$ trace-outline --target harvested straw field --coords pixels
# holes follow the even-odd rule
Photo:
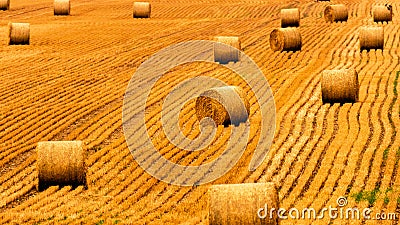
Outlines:
[[[376,25],[371,13],[376,0],[294,1],[270,0],[151,0],[151,18],[133,18],[133,0],[71,0],[71,14],[67,16],[54,16],[54,0],[11,0],[9,10],[0,10],[0,144],[0,224],[210,224],[210,199],[209,190],[212,185],[273,182],[278,193],[279,208],[292,209],[314,208],[317,212],[330,206],[338,208],[338,199],[344,195],[346,201],[340,203],[344,208],[372,209],[371,217],[376,218],[376,212],[400,213],[400,101],[398,97],[400,69],[400,32],[399,1],[391,1],[393,15],[392,22]],[[206,163],[223,154],[233,126],[219,126],[210,145],[200,151],[184,151],[171,143],[164,133],[161,120],[162,104],[168,93],[185,79],[198,76],[212,77],[224,81],[227,86],[239,86],[246,92],[250,106],[249,123],[249,137],[244,154],[228,173],[208,184],[185,186],[170,185],[155,178],[140,167],[133,157],[127,145],[123,130],[122,111],[125,91],[134,73],[152,55],[173,44],[194,40],[212,40],[216,36],[240,36],[241,50],[255,61],[272,87],[276,110],[276,125],[272,145],[261,165],[253,171],[248,170],[256,145],[264,142],[259,138],[261,114],[254,93],[239,75],[220,64],[199,62],[180,65],[170,70],[156,83],[147,99],[145,118],[149,136],[155,147],[166,159],[186,166]],[[38,178],[38,142],[82,140],[88,155],[85,161],[87,186],[51,186],[41,191],[37,190]],[[322,71],[354,68],[358,75],[359,90],[357,102],[324,104],[321,97]],[[272,51],[270,44],[270,33],[281,26],[280,10],[286,8],[299,8],[302,23],[297,28],[301,34],[301,51]],[[322,219],[285,219],[280,221],[280,225],[303,224],[398,224],[399,218],[382,220],[331,218],[326,214]],[[184,105],[178,116],[182,133],[190,139],[198,136],[200,132],[194,101],[175,103]],[[384,31],[384,47],[360,52],[360,26],[381,26]],[[30,45],[8,45],[8,22],[30,23]],[[324,18],[324,9],[331,4],[346,4],[348,12],[347,23],[327,23]],[[134,81],[145,87],[150,81],[144,77],[133,77]],[[139,143],[146,134],[134,136]],[[142,90],[137,90],[137,97],[142,99]],[[165,167],[168,176],[176,176]],[[183,56],[178,53],[175,57],[178,61]],[[259,198],[261,202],[265,193],[260,193]],[[198,83],[187,83],[195,87]]]

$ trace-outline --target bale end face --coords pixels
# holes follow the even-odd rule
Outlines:
[[[9,10],[10,6],[10,0],[0,0],[0,10],[6,11],[4,10]]]
[[[83,185],[87,189],[86,176],[86,166],[85,164],[86,154],[82,141],[50,141],[48,142],[39,142],[37,146],[37,167],[39,179],[38,186],[38,190],[41,191],[48,187],[57,185],[62,186],[71,186],[75,187]]]
[[[54,15],[59,16],[71,15],[70,14],[70,1],[68,0],[54,0]]]
[[[275,29],[271,32],[270,37],[270,48],[274,51],[297,51],[301,50],[302,42],[301,34],[300,33],[298,29],[294,28],[278,28],[280,29]]]
[[[321,85],[322,99],[323,103],[331,103],[329,104],[338,103],[342,104],[347,103],[354,103],[358,101],[359,87],[358,76],[357,72],[353,69],[343,69],[341,70],[325,70],[322,72]]]
[[[209,207],[209,225],[230,225],[234,224],[241,225],[278,225],[278,218],[276,213],[273,213],[271,219],[269,210],[273,208],[278,209],[279,207],[279,202],[278,193],[274,184],[272,183],[247,183],[243,184],[233,184],[215,185],[211,186],[208,193],[210,198]]]
[[[216,125],[222,125],[227,126],[231,124],[238,125],[243,122],[247,121],[250,110],[250,104],[247,98],[246,94],[242,88],[235,86],[226,86],[224,87],[212,88],[202,93],[196,100],[195,108],[198,121],[200,121],[204,118],[209,117],[214,120]]]
[[[240,55],[241,45],[239,37],[231,36],[216,36],[213,40],[219,43],[214,43],[214,61],[219,63],[222,64],[226,64],[230,62],[236,62],[240,61]],[[225,46],[228,45],[230,46]],[[228,47],[231,46],[233,47]]]
[[[148,2],[134,2],[133,7],[133,18],[150,18],[151,12],[151,4]]]
[[[8,44],[11,45],[29,45],[30,43],[30,24],[28,23],[11,23],[11,21],[8,25]]]
[[[282,9],[280,13],[281,19],[281,26],[282,28],[289,27],[299,27],[300,25],[300,12],[298,8],[293,8],[291,9]]]

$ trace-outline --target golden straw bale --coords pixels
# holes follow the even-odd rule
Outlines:
[[[133,7],[133,18],[150,18],[151,12],[151,4],[148,2],[134,2]]]
[[[270,46],[273,51],[296,51],[301,50],[302,42],[301,34],[297,28],[279,28],[273,30],[270,35]]]
[[[212,118],[217,125],[227,125],[231,124],[238,125],[239,123],[247,121],[250,110],[250,104],[247,98],[246,94],[242,88],[235,86],[225,86],[223,87],[211,88],[202,93],[196,100],[195,108],[197,117],[199,121],[206,117]],[[227,113],[231,111],[231,114]]]
[[[359,36],[360,46],[360,50],[381,49],[383,50],[384,46],[384,31],[383,27],[367,26],[365,26],[360,28]]]
[[[384,5],[374,6],[372,9],[373,18],[374,22],[387,22],[392,21],[392,17],[393,13],[392,11],[392,7],[390,4],[386,4]]]
[[[54,0],[54,15],[69,15],[70,13],[70,1],[68,0]]]
[[[346,5],[342,4],[338,4],[336,5],[330,5],[325,8],[324,13],[324,17],[327,23],[328,22],[332,22],[330,23],[336,22],[347,21],[348,19],[348,10]]]
[[[212,185],[209,190],[209,195],[210,199],[209,206],[209,224],[212,225],[278,225],[278,219],[276,211],[279,207],[279,200],[278,193],[274,184],[272,183],[246,183],[244,184],[234,184]],[[270,209],[274,208],[275,210],[271,217]]]
[[[357,72],[353,69],[343,69],[341,70],[323,70],[322,75],[321,83],[322,99],[323,103],[354,103],[358,101],[359,85],[358,80],[358,76]]]
[[[280,15],[281,17],[281,26],[282,28],[289,27],[299,27],[300,25],[300,12],[298,8],[292,8],[290,9],[281,9]]]
[[[86,168],[85,163],[86,155],[86,151],[83,145],[82,141],[49,141],[47,142],[39,142],[37,146],[37,167],[39,179],[38,189],[42,190],[50,186],[59,185],[61,186],[70,185],[75,187],[81,185],[87,186],[86,181]]]
[[[8,25],[8,31],[9,29],[8,38],[8,44],[11,45],[29,45],[30,43],[30,24],[28,23],[11,23],[11,21]]]
[[[10,4],[10,0],[0,0],[0,10],[9,10]]]
[[[219,62],[221,64],[226,64],[230,62],[238,62],[240,59],[241,41],[240,43],[239,37],[233,36],[216,36],[213,40],[220,43],[214,43],[214,60],[215,62]],[[229,45],[235,48],[235,49],[231,48],[225,45]],[[222,43],[224,44],[219,44]]]

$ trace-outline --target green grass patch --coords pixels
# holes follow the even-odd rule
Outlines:
[[[384,204],[387,205],[388,205],[389,201],[390,201],[388,196],[385,196],[384,200]]]
[[[387,188],[384,192],[383,190],[381,191],[379,187],[376,187],[376,188],[370,191],[361,191],[350,196],[353,197],[355,199],[356,203],[359,203],[363,201],[367,201],[370,205],[373,205],[379,197],[383,198],[384,203],[385,205],[389,204],[390,200],[388,193],[389,193],[393,191],[393,188],[391,187]],[[397,199],[397,203],[400,204],[400,197],[398,198]]]
[[[354,200],[358,203],[362,201],[369,201],[367,202],[371,205],[373,205],[377,199],[380,192],[379,187],[376,187],[374,190],[370,191],[362,191],[358,193],[353,194],[352,197],[356,199]]]
[[[356,193],[351,196],[356,199],[354,200],[358,203],[362,201],[363,199],[363,192],[362,191],[357,193]]]
[[[100,225],[104,224],[105,221],[103,220],[99,220],[96,224],[96,225]]]
[[[383,153],[383,159],[386,160],[387,160],[389,152],[389,150],[390,149],[386,148]]]

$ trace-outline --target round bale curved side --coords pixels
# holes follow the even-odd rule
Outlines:
[[[82,141],[49,141],[47,142],[39,142],[37,146],[37,152],[38,156],[37,161],[37,168],[39,177],[38,190],[43,190],[48,187],[56,185],[65,186],[69,185],[75,187],[80,185],[87,186],[86,181],[86,165],[85,167],[86,152],[84,147]]]
[[[231,124],[238,125],[243,122],[247,121],[250,110],[250,104],[247,98],[246,94],[242,88],[235,86],[225,86],[223,87],[211,88],[202,93],[196,100],[195,107],[197,119],[200,121],[205,117],[209,117],[215,121],[216,125],[227,125]]]
[[[278,225],[278,220],[276,210],[271,219],[270,215],[270,211],[272,208],[279,209],[279,200],[278,193],[274,184],[272,183],[245,183],[243,184],[232,184],[212,185],[209,190],[209,195],[210,199],[209,206],[209,224],[212,225]]]
[[[30,43],[30,24],[28,23],[11,23],[11,21],[8,25],[8,32],[9,30],[8,37],[8,44],[11,45],[29,45]]]
[[[384,45],[384,31],[383,27],[367,26],[365,26],[360,28],[359,37],[360,45],[360,49],[361,51],[365,50],[376,49],[382,49],[383,51]]]
[[[270,37],[270,46],[273,51],[297,51],[301,50],[302,42],[301,34],[297,28],[278,28],[280,29],[275,29],[271,32]]]
[[[54,15],[70,15],[70,1],[68,0],[54,0]]]
[[[151,14],[151,4],[148,2],[134,2],[133,7],[133,18],[150,18]]]
[[[347,21],[348,19],[348,10],[345,4],[338,4],[336,5],[330,5],[325,8],[324,13],[324,17],[326,22],[332,22],[330,23],[336,22],[340,22]]]
[[[387,22],[392,21],[392,17],[393,13],[392,10],[392,6],[388,4],[384,5],[374,6],[372,9],[373,18],[374,22]]]
[[[321,85],[322,99],[323,103],[354,103],[358,101],[359,87],[358,76],[357,72],[353,69],[344,69],[340,70],[325,70],[322,72]]]
[[[240,57],[241,43],[239,37],[233,36],[216,36],[213,40],[219,43],[214,43],[214,60],[215,62],[219,62],[221,64],[226,64],[230,62],[236,62],[240,61]],[[235,48],[228,47],[231,46]],[[228,45],[230,46],[225,46]]]
[[[289,27],[299,27],[300,25],[300,12],[298,8],[292,8],[290,9],[281,9],[280,15],[281,17],[281,26],[282,28]]]
[[[10,0],[0,0],[0,10],[9,10],[10,4]]]

